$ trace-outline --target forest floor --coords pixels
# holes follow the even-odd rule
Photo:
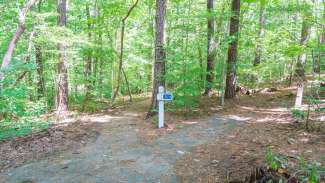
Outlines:
[[[303,129],[301,123],[295,123],[292,117],[290,109],[294,100],[293,89],[287,88],[278,91],[255,94],[251,96],[241,96],[234,100],[228,101],[223,109],[219,107],[217,98],[202,98],[200,107],[189,115],[184,116],[183,112],[168,114],[166,118],[167,124],[166,129],[156,129],[156,124],[143,120],[148,104],[148,99],[137,99],[134,103],[118,107],[93,114],[85,114],[68,119],[43,132],[0,143],[0,182],[79,182],[221,182],[232,181],[243,182],[251,174],[251,170],[258,166],[264,166],[267,147],[272,147],[273,151],[289,157],[289,164],[297,166],[297,156],[302,155],[309,161],[315,160],[325,165],[325,138],[324,127],[309,133]]]
[[[244,125],[240,125],[229,133],[223,135],[216,139],[212,140],[208,143],[195,147],[191,154],[184,156],[178,160],[175,167],[178,177],[181,182],[235,182],[249,182],[248,180],[257,167],[265,167],[266,163],[267,148],[272,148],[273,153],[280,155],[287,160],[288,169],[279,169],[292,176],[299,169],[299,157],[303,157],[308,162],[316,162],[324,166],[325,162],[325,123],[314,124],[314,128],[311,132],[307,132],[304,123],[298,123],[292,116],[290,108],[294,103],[295,97],[293,88],[285,88],[274,92],[256,94],[252,96],[242,96],[238,99],[232,101],[228,101],[225,108],[217,112],[219,116],[229,119],[234,119],[246,122]],[[322,174],[323,180],[324,182],[325,174]]]

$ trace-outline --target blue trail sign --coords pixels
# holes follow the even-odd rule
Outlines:
[[[166,101],[170,101],[173,100],[173,95],[171,93],[167,92],[163,94],[162,100]]]

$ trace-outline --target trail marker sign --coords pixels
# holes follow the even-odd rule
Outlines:
[[[173,96],[172,93],[168,92],[165,92],[165,90],[163,86],[160,86],[158,90],[157,101],[158,99],[159,105],[159,113],[158,115],[159,119],[158,128],[163,128],[164,126],[164,102],[167,101],[171,101],[173,100]]]
[[[163,94],[162,100],[167,101],[172,101],[173,99],[173,95],[169,92],[167,92]]]

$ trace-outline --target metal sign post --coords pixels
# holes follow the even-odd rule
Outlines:
[[[167,92],[165,92],[165,90],[163,86],[160,86],[158,90],[157,101],[158,99],[159,106],[159,110],[158,115],[159,119],[158,128],[163,128],[164,126],[164,101],[169,101],[173,100],[173,95],[171,93]]]

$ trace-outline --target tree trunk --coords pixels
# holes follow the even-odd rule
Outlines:
[[[290,65],[290,69],[289,67],[290,71],[289,79],[288,83],[288,87],[291,87],[293,76],[294,68],[294,64],[296,60],[296,58],[292,58]]]
[[[60,41],[60,43],[58,43],[59,56],[58,71],[57,88],[56,105],[56,109],[58,114],[65,113],[68,111],[68,82],[67,61],[67,55],[66,51],[67,47],[65,43]],[[58,20],[58,26],[63,27],[65,27],[67,23],[67,0],[58,0],[58,15],[59,13]]]
[[[8,46],[7,50],[3,58],[2,64],[0,70],[0,93],[2,90],[2,83],[4,79],[5,76],[3,72],[1,71],[4,69],[9,65],[15,48],[17,43],[24,32],[25,30],[25,23],[26,17],[28,12],[37,1],[38,0],[29,0],[21,10],[19,13],[19,17],[18,26],[17,30],[10,42]]]
[[[35,43],[35,60],[37,67],[37,76],[38,74],[37,80],[38,78],[37,85],[37,95],[38,99],[45,96],[45,86],[43,74],[44,67],[43,65],[43,61],[42,57],[43,57],[42,53],[42,49],[40,44],[39,43]],[[41,13],[41,7],[42,1],[40,0],[38,4],[38,13]],[[39,36],[39,34],[36,34],[36,36]]]
[[[240,11],[240,0],[232,0],[231,11],[232,11],[232,15],[230,21],[230,25],[229,36],[231,37],[232,41],[228,49],[227,73],[226,84],[225,97],[228,98],[234,98],[236,95],[236,69],[237,55],[238,39],[239,35]]]
[[[35,59],[37,67],[38,80],[37,85],[38,99],[39,99],[44,96],[45,88],[44,80],[43,75],[43,71],[44,69],[42,59],[42,51],[41,46],[37,44],[36,46],[35,44],[35,53],[36,51]]]
[[[153,116],[156,112],[154,111],[157,107],[158,106],[157,99],[158,90],[159,86],[165,86],[165,61],[166,57],[165,44],[165,20],[166,12],[167,0],[156,0],[156,18],[155,29],[156,27],[155,36],[155,61],[154,65],[153,82],[153,87],[152,91],[151,104],[148,112],[145,118],[149,118]]]
[[[87,53],[87,55],[85,67],[85,71],[86,87],[86,93],[82,103],[82,111],[85,111],[88,101],[90,97],[90,92],[92,84],[91,78],[92,64],[92,48],[88,48]],[[86,6],[87,23],[88,31],[88,40],[90,44],[92,40],[92,35],[91,31],[92,27],[90,13],[89,5],[87,3]]]
[[[265,2],[265,0],[261,0],[260,4],[259,25],[258,35],[256,48],[255,53],[255,57],[253,65],[256,66],[260,64],[261,60],[263,46],[262,39],[264,36],[265,32],[264,28],[266,20]]]
[[[128,11],[126,16],[122,19],[121,37],[120,49],[119,64],[117,80],[117,85],[115,91],[113,95],[112,102],[113,105],[114,103],[116,98],[119,91],[121,81],[121,77],[123,64],[124,44],[124,40],[125,28],[125,24],[127,19],[130,15],[133,10],[137,5],[139,1],[140,0],[136,0],[136,1],[131,7]]]
[[[325,55],[324,51],[322,50],[320,50],[321,45],[324,45],[325,43],[325,2],[324,0],[322,1],[323,5],[323,15],[322,20],[323,18],[322,23],[322,29],[323,29],[320,36],[319,41],[319,47],[318,45],[319,53],[314,57],[316,57],[315,59],[315,63],[314,72],[320,74],[321,72],[321,61],[324,59]]]
[[[300,108],[301,108],[303,96],[304,86],[305,79],[305,75],[304,64],[305,64],[307,55],[306,52],[304,52],[300,55],[299,55],[297,64],[296,65],[295,75],[297,79],[297,92],[295,104],[295,108],[299,109]],[[305,15],[303,18],[302,28],[301,32],[301,36],[300,45],[304,47],[308,43],[310,32],[311,26],[309,22],[308,21],[308,17]]]
[[[122,67],[122,72],[124,76],[124,77],[127,87],[129,97],[129,101],[132,102],[132,94],[130,88],[130,86],[128,81],[127,76],[123,68]]]
[[[200,47],[199,45],[198,50],[199,61],[200,73],[200,77],[199,88],[202,89],[204,88],[204,76],[203,72],[204,74],[203,65],[203,59],[202,52]]]
[[[208,13],[207,28],[207,36],[208,40],[207,47],[208,52],[207,55],[207,71],[206,80],[205,95],[211,95],[213,83],[215,75],[214,73],[215,65],[216,48],[215,35],[215,19],[213,14],[214,8],[214,0],[207,0],[207,10],[209,14]]]
[[[100,56],[99,63],[99,77],[98,84],[100,92],[100,96],[102,97],[103,88],[103,84],[104,70],[104,59],[101,57]],[[102,55],[103,52],[103,45],[102,36],[102,32],[100,32],[99,37],[100,51]]]

